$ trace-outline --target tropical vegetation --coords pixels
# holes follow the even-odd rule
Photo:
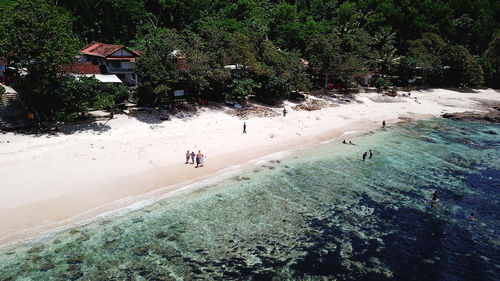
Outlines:
[[[375,77],[374,83],[384,88],[391,84],[406,85],[411,82],[432,86],[479,86],[500,87],[500,2],[495,0],[364,0],[354,1],[332,0],[236,0],[70,0],[64,1],[34,0],[2,1],[0,10],[0,56],[5,57],[17,67],[27,69],[27,77],[18,79],[21,89],[34,101],[45,105],[50,118],[64,119],[88,108],[110,106],[111,102],[98,103],[87,101],[83,107],[61,107],[62,103],[91,98],[85,95],[67,100],[57,93],[76,86],[60,78],[60,67],[74,60],[78,49],[91,41],[120,44],[145,52],[135,66],[141,82],[136,94],[144,103],[153,104],[171,95],[175,89],[184,89],[191,99],[244,99],[250,95],[265,102],[289,96],[290,92],[324,87],[325,83],[337,83],[347,88],[361,83],[364,76],[371,74]],[[116,104],[124,97],[120,94],[112,101]]]

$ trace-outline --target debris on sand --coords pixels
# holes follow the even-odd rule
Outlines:
[[[262,105],[256,104],[251,103],[253,104],[248,103],[243,108],[238,110],[236,109],[227,109],[227,112],[242,119],[247,119],[251,117],[273,117],[280,116],[280,112],[271,108]]]
[[[299,104],[291,108],[295,109],[293,110],[302,111],[314,111],[322,109],[328,107],[334,106],[334,104],[318,99],[311,99],[307,101],[307,102]]]

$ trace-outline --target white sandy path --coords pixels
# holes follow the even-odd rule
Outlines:
[[[47,136],[29,136],[10,133],[0,134],[0,227],[0,245],[16,240],[27,238],[60,225],[94,217],[96,213],[90,212],[83,216],[74,216],[111,203],[110,208],[124,207],[111,204],[120,199],[136,196],[168,186],[173,186],[162,192],[168,192],[184,184],[209,177],[222,170],[275,152],[289,150],[335,138],[347,131],[365,132],[380,127],[381,121],[386,119],[388,124],[395,124],[400,117],[419,119],[440,115],[444,112],[479,110],[477,99],[500,101],[500,94],[492,90],[482,90],[475,93],[464,93],[440,89],[412,93],[411,98],[384,98],[376,94],[361,94],[356,97],[359,102],[346,104],[310,112],[293,110],[290,103],[287,117],[239,119],[219,111],[205,109],[198,115],[187,120],[176,119],[152,125],[121,114],[107,123],[109,130],[97,131],[89,130],[67,135]],[[186,149],[200,151],[207,155],[206,167],[199,170],[183,163]],[[399,102],[375,103],[372,99],[382,99]],[[247,134],[241,134],[243,121],[247,122]]]

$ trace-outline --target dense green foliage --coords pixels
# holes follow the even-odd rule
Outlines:
[[[263,100],[285,97],[290,91],[323,87],[325,82],[341,83],[345,87],[355,86],[367,73],[375,74],[377,83],[385,87],[390,83],[404,85],[411,80],[424,85],[441,86],[475,86],[483,84],[499,88],[500,68],[499,50],[500,40],[500,2],[495,0],[361,0],[355,1],[333,0],[236,0],[72,0],[60,1],[38,0],[2,1],[0,29],[0,56],[12,55],[20,63],[36,62],[29,72],[37,83],[31,88],[34,93],[49,92],[54,89],[53,70],[75,57],[75,42],[80,41],[80,47],[92,41],[124,44],[131,48],[146,51],[136,65],[140,83],[139,94],[144,102],[152,103],[172,96],[175,89],[184,89],[191,98],[205,97],[214,99],[241,98],[251,95]],[[301,58],[309,62],[307,69]]]
[[[0,56],[6,57],[8,61],[12,62],[12,66],[17,68],[26,67],[31,83],[32,93],[40,95],[47,94],[51,87],[61,67],[73,61],[80,44],[71,31],[71,18],[43,0],[20,0],[3,9],[0,14]]]
[[[33,106],[37,107],[43,116],[53,120],[64,121],[74,120],[77,116],[91,109],[98,109],[109,108],[128,97],[128,88],[120,86],[109,86],[103,87],[100,82],[92,78],[83,78],[79,81],[61,77],[60,69],[75,60],[75,56],[81,44],[77,37],[72,33],[72,18],[66,11],[58,8],[43,0],[21,0],[3,8],[0,18],[0,31],[2,35],[0,41],[0,54],[6,58],[10,66],[16,69],[13,74],[19,76],[14,79],[16,88],[25,95],[26,100]],[[26,75],[19,75],[21,69],[26,70]]]
[[[218,0],[99,0],[68,0],[57,4],[67,9],[75,18],[75,31],[84,42],[94,40],[112,43],[121,43],[145,50],[153,47],[147,44],[165,29],[175,30],[182,37],[189,36],[192,44],[175,47],[185,54],[195,52],[197,62],[203,62],[206,66],[190,65],[198,70],[182,74],[184,82],[195,89],[196,94],[211,95],[216,92],[223,92],[228,95],[248,83],[234,82],[230,72],[224,71],[223,65],[236,62],[247,67],[246,75],[239,73],[232,76],[253,80],[254,84],[271,83],[260,87],[248,86],[254,90],[286,90],[276,86],[284,79],[265,78],[261,72],[268,64],[263,62],[258,49],[264,39],[269,41],[284,53],[292,52],[312,63],[309,70],[313,84],[318,88],[326,80],[340,82],[347,86],[371,70],[383,75],[400,75],[400,84],[424,71],[421,82],[433,85],[478,85],[484,82],[491,87],[494,83],[495,64],[484,54],[495,34],[499,30],[500,2],[492,0],[428,0],[410,1],[364,0],[354,1],[320,0],[303,1],[241,0],[236,1]],[[429,40],[426,34],[434,34],[444,42],[447,54],[431,53],[439,59],[432,61],[425,49],[417,50],[418,40]],[[163,83],[162,89],[167,92],[177,85]],[[336,53],[328,56],[326,49]],[[164,81],[178,78],[162,77]],[[242,39],[237,45],[231,41]],[[276,64],[271,74],[276,73]],[[144,89],[151,90],[146,84]]]
[[[50,93],[51,107],[52,116],[55,120],[66,121],[72,121],[83,115],[89,110],[112,109],[116,104],[125,100],[128,96],[128,89],[122,85],[104,85],[93,77],[80,77],[79,79],[63,78],[59,79],[60,85],[57,89]]]

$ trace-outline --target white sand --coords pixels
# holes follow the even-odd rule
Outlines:
[[[481,90],[474,93],[463,93],[440,89],[424,91],[413,91],[410,98],[396,98],[384,97],[377,94],[358,94],[357,101],[315,111],[296,111],[291,108],[294,104],[287,104],[288,115],[284,117],[240,119],[219,111],[204,109],[195,116],[184,120],[176,119],[155,124],[149,124],[121,114],[105,124],[99,121],[98,126],[104,130],[84,130],[71,134],[33,136],[10,133],[0,134],[0,246],[11,242],[36,236],[45,231],[94,217],[99,213],[125,206],[150,195],[143,195],[161,189],[161,193],[166,193],[189,183],[210,177],[222,170],[276,152],[295,149],[337,138],[343,134],[360,133],[380,127],[382,120],[386,120],[389,126],[407,118],[420,119],[440,115],[445,112],[480,110],[478,99],[500,101],[500,93],[492,90]],[[195,169],[193,164],[184,165],[185,153],[188,149],[202,152],[207,156],[206,167]],[[243,120],[247,123],[247,134],[242,134]]]

